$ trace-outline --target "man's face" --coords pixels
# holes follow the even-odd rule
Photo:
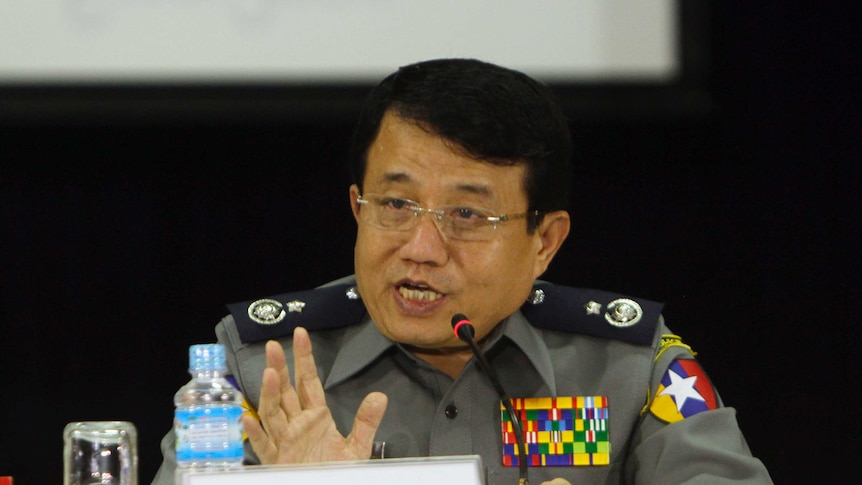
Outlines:
[[[451,240],[441,233],[432,215],[423,214],[412,229],[400,231],[382,229],[360,220],[358,211],[372,208],[357,205],[358,186],[350,187],[350,199],[358,227],[355,249],[355,270],[359,292],[372,318],[383,335],[395,341],[426,349],[462,346],[451,330],[450,317],[459,312],[467,315],[475,325],[477,339],[484,337],[501,320],[518,309],[529,295],[534,279],[544,272],[553,254],[545,254],[541,229],[529,235],[523,218],[499,224],[490,241]],[[443,139],[389,113],[384,118],[378,135],[368,151],[363,191],[367,194],[379,194],[416,201],[423,207],[433,209],[446,204],[490,209],[499,214],[515,214],[527,211],[528,202],[524,187],[524,165],[500,166],[475,160],[452,148]]]

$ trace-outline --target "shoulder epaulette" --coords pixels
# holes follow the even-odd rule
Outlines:
[[[320,330],[337,328],[357,324],[366,312],[365,308],[354,286],[350,284],[339,284],[305,291],[287,293],[261,299],[228,304],[227,307],[234,319],[241,339],[245,343],[259,342],[270,339],[291,336],[295,328],[301,326],[310,330]]]
[[[575,288],[544,283],[536,284],[529,300],[520,310],[534,327],[623,341],[634,344],[647,346],[652,345],[663,304],[643,299],[637,299],[618,294],[588,289]]]

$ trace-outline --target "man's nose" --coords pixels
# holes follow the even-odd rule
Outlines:
[[[423,264],[443,265],[448,259],[448,242],[436,213],[424,211],[417,214],[415,224],[407,233],[408,237],[400,250],[402,258]]]

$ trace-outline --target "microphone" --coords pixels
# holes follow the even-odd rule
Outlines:
[[[488,362],[483,352],[474,340],[475,330],[473,325],[463,313],[457,313],[452,317],[451,322],[455,335],[461,340],[468,344],[481,367],[491,382],[511,419],[518,447],[518,457],[520,478],[518,485],[529,485],[526,452],[526,446],[519,417],[515,412],[510,398],[499,381],[493,369]]]

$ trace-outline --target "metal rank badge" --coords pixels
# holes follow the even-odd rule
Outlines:
[[[629,327],[634,325],[640,321],[643,316],[643,311],[640,305],[633,300],[625,298],[621,298],[615,300],[608,304],[605,316],[606,321],[612,325],[618,327]]]
[[[608,400],[606,396],[575,396],[571,397],[519,398],[512,399],[513,409],[520,418],[526,446],[528,466],[594,466],[609,465],[611,448],[608,427],[609,423]],[[514,467],[519,465],[518,447],[510,416],[501,403],[501,416],[503,447],[503,466]]]
[[[261,325],[270,325],[277,324],[285,318],[286,313],[281,303],[272,299],[260,299],[250,304],[248,308],[248,315],[250,319]]]

